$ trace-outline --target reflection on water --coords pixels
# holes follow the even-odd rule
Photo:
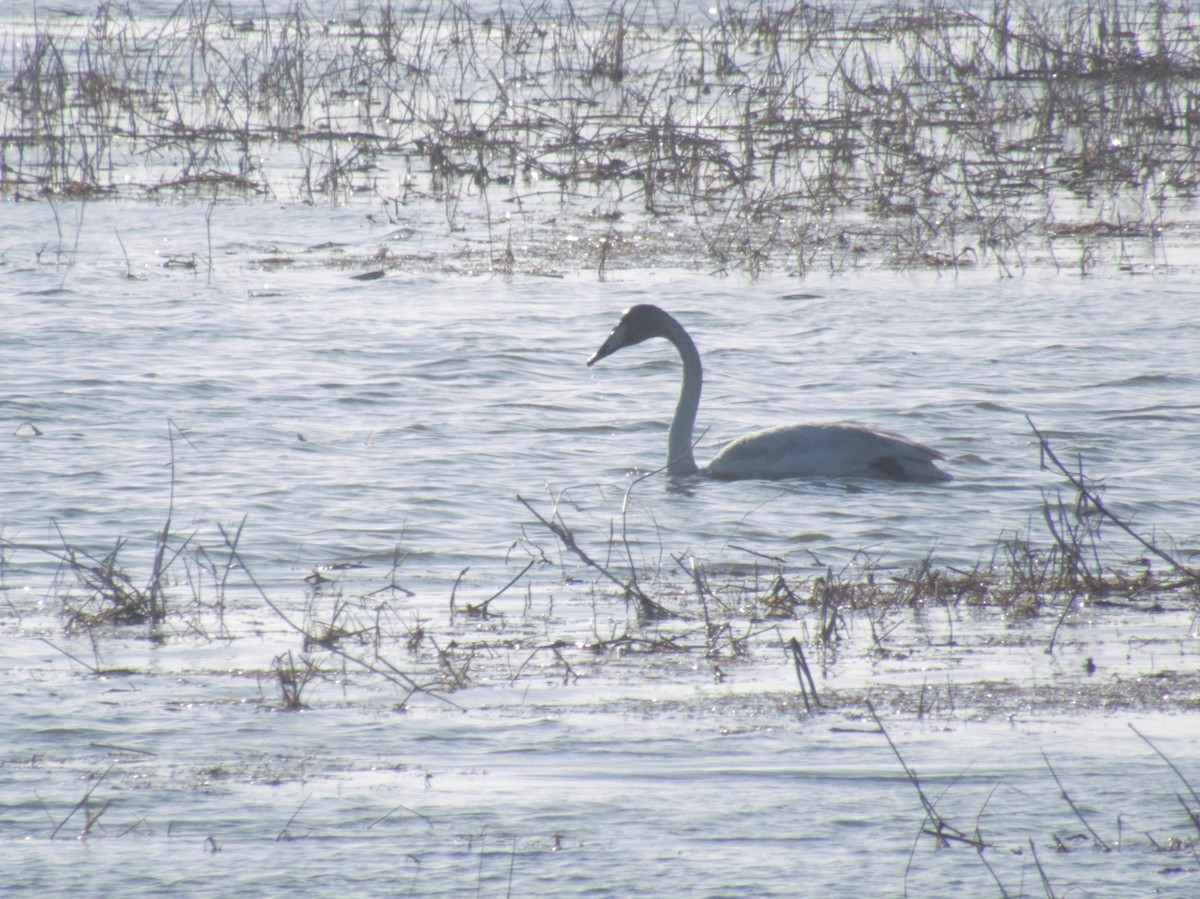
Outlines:
[[[1196,433],[1195,299],[1171,282],[909,277],[903,285],[878,275],[807,282],[812,298],[783,301],[784,283],[699,280],[665,274],[614,282],[393,277],[364,284],[325,270],[261,273],[241,247],[259,220],[252,210],[225,209],[219,266],[212,279],[151,267],[161,239],[189,243],[204,220],[200,208],[148,208],[132,223],[121,206],[91,208],[79,252],[96,263],[63,272],[31,261],[53,224],[45,207],[6,206],[9,232],[27,235],[8,249],[4,340],[6,525],[17,538],[55,518],[78,541],[91,544],[156,532],[169,499],[172,424],[175,428],[175,518],[202,528],[248,516],[252,555],[304,563],[404,549],[440,556],[453,577],[463,565],[486,565],[517,536],[524,516],[514,497],[572,490],[581,519],[602,528],[617,510],[629,468],[658,466],[678,385],[678,366],[665,343],[632,348],[619,366],[589,371],[583,363],[621,308],[647,298],[664,303],[688,323],[706,359],[706,384],[697,424],[700,460],[736,435],[779,422],[850,420],[903,433],[946,452],[956,481],[947,487],[757,483],[711,484],[682,496],[657,479],[637,484],[626,525],[673,548],[717,552],[731,540],[788,556],[798,535],[825,535],[808,550],[832,561],[867,544],[904,559],[933,547],[953,558],[973,561],[1001,533],[1024,528],[1052,479],[1040,473],[1028,414],[1069,458],[1077,451],[1123,510],[1153,509],[1153,524],[1185,543],[1195,535],[1190,456]],[[131,281],[103,263],[117,224],[143,277]],[[313,218],[314,240],[329,223]]]
[[[800,714],[779,637],[807,639],[809,622],[785,620],[743,660],[706,661],[698,622],[679,625],[692,650],[582,660],[590,634],[613,641],[632,620],[617,592],[576,563],[515,498],[558,511],[582,546],[607,565],[671,572],[677,558],[744,572],[762,556],[782,559],[797,584],[864,551],[899,566],[926,555],[967,565],[989,560],[996,537],[1039,525],[1043,494],[1062,485],[1041,470],[1026,414],[1107,486],[1106,500],[1133,521],[1188,548],[1196,543],[1197,305],[1189,287],[1168,279],[1086,280],[1033,273],[1019,280],[864,274],[796,283],[648,272],[611,281],[394,276],[364,283],[322,266],[271,269],[260,261],[274,212],[224,205],[212,216],[214,272],[162,268],[162,252],[200,252],[207,242],[204,206],[88,206],[70,269],[39,259],[38,248],[58,237],[49,207],[25,203],[0,206],[5,241],[0,339],[5,617],[5,871],[25,891],[257,894],[297,889],[363,893],[786,895],[859,892],[864,878],[888,893],[936,893],[955,882],[994,888],[974,849],[931,850],[918,794],[854,697],[859,690],[936,691],[937,711],[921,718],[900,702],[888,730],[950,823],[989,842],[986,858],[1010,891],[1038,879],[1102,893],[1115,882],[1191,894],[1195,878],[1148,841],[1192,840],[1171,771],[1124,725],[1131,720],[1189,775],[1196,732],[1186,694],[1107,706],[1086,681],[1086,658],[1113,684],[1191,665],[1190,619],[1132,614],[1073,623],[1070,648],[1049,659],[1044,633],[969,619],[905,643],[907,659],[877,653],[866,622],[819,683],[842,703],[812,720]],[[669,346],[644,344],[604,371],[583,365],[622,307],[650,299],[683,318],[706,357],[699,458],[739,433],[786,420],[850,420],[896,430],[944,451],[956,481],[945,486],[814,483],[700,483],[683,492],[656,477],[635,483],[629,471],[658,466],[679,382]],[[307,576],[320,563],[363,564],[363,569],[330,569],[319,615],[345,596],[373,595],[392,632],[421,633],[455,663],[454,646],[483,645],[452,706],[420,695],[401,713],[393,685],[332,660],[309,687],[310,712],[278,714],[277,657],[303,647],[247,580],[301,622],[314,602]],[[101,558],[123,540],[122,560],[141,584],[169,509],[173,547],[191,539],[168,588],[175,612],[156,643],[140,629],[62,636],[58,597],[80,587],[59,574],[64,540]],[[374,241],[375,225],[346,210],[281,210],[296,245],[317,245],[333,232]],[[1038,685],[1078,685],[1080,712],[1029,711],[1021,697]],[[1045,769],[1043,750],[1090,822],[1120,853],[1097,854]],[[1020,684],[1010,715],[959,684]],[[487,600],[530,562],[538,564],[479,619],[447,614]],[[228,617],[216,620],[217,575],[226,576]],[[233,564],[224,538],[244,520]],[[404,669],[410,658],[398,640],[387,657]],[[440,664],[427,641],[413,667]],[[1113,533],[1114,555],[1141,553]]]
[[[876,894],[937,894],[952,883],[988,894],[998,880],[1011,894],[1043,872],[1050,883],[1098,895],[1132,885],[1184,897],[1196,887],[1186,867],[1194,835],[1177,797],[1185,788],[1138,731],[1190,778],[1197,727],[1195,695],[1154,708],[1090,703],[1085,697],[1096,682],[1157,677],[1161,658],[1186,653],[1195,672],[1195,647],[1185,640],[1186,616],[1107,615],[1069,627],[1054,658],[1042,651],[1050,621],[1017,628],[958,619],[952,634],[932,620],[887,635],[892,655],[872,654],[870,629],[862,621],[818,680],[828,712],[807,716],[788,680],[792,673],[768,650],[727,666],[727,681],[681,668],[671,655],[612,658],[572,684],[547,672],[481,683],[452,695],[464,712],[427,700],[395,712],[377,681],[333,673],[309,688],[310,711],[280,713],[261,701],[273,688],[265,667],[289,635],[251,611],[228,617],[229,639],[176,636],[161,646],[114,634],[102,640],[109,673],[93,677],[32,635],[56,630],[48,620],[27,616],[5,655],[4,701],[9,722],[3,800],[10,888],[44,894],[120,890],[247,896],[299,888],[381,895],[487,894],[640,895],[667,870],[671,882],[653,894],[795,896],[797,878],[820,895],[850,895],[868,878]],[[926,835],[920,794],[853,693],[868,688],[898,751],[950,832],[987,845],[983,856],[958,840],[939,850]],[[1043,709],[1026,704],[1039,685],[1057,685],[1059,698]],[[1098,852],[1062,790],[1112,852]],[[920,716],[889,698],[902,691],[923,706]],[[53,638],[90,661],[85,641]]]

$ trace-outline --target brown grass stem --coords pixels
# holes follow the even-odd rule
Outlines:
[[[95,814],[90,811],[90,801],[93,794],[114,769],[116,762],[112,762],[106,770],[95,779],[84,795],[72,808],[68,815],[54,828],[49,839],[54,840],[62,829],[79,810],[84,812],[85,822],[79,834],[80,838],[87,836],[94,825],[109,807],[111,800],[105,803]]]
[[[870,700],[866,700],[867,708],[879,731],[884,737],[909,781],[917,792],[925,813],[925,821],[933,825],[931,830],[922,826],[922,831],[935,838],[935,845],[939,848],[947,847],[953,842],[972,846],[977,849],[982,848],[981,844],[950,825],[937,810],[935,802],[931,801],[925,792],[915,771],[908,766],[898,748],[888,733]]]
[[[636,601],[643,616],[649,618],[665,618],[674,617],[672,613],[649,597],[637,585],[636,580],[632,575],[630,581],[623,581],[610,572],[607,568],[596,561],[584,550],[578,544],[572,532],[561,519],[556,507],[549,520],[536,510],[528,501],[518,495],[517,499],[543,526],[557,537],[563,546],[579,558],[584,564],[598,572],[621,589],[626,596],[632,596]]]
[[[811,713],[813,704],[820,708],[820,703],[812,674],[804,655],[802,645],[793,635],[788,641],[786,645],[792,657],[803,700],[807,712]],[[809,697],[811,691],[812,706]]]
[[[1180,802],[1194,827],[1200,832],[1200,797],[1187,779],[1176,765],[1147,737],[1138,730],[1132,723],[1128,723],[1128,727],[1159,756],[1176,776],[1188,791],[1193,801],[1196,805],[1195,808],[1189,807],[1182,796],[1178,797]]]
[[[466,612],[469,616],[485,618],[489,617],[488,607],[490,603],[500,597],[525,576],[536,563],[538,559],[531,559],[522,569],[502,587],[485,600],[476,605],[467,605]]]
[[[1065,800],[1075,815],[1092,837],[1095,843],[1102,851],[1107,852],[1111,851],[1111,847],[1091,826],[1066,789],[1045,752],[1041,752],[1046,765],[1059,789],[1061,798]]]
[[[377,655],[372,659],[361,657],[333,645],[322,645],[324,650],[405,689],[407,693],[402,703],[406,703],[411,696],[418,693],[434,698],[461,711],[462,707],[445,696],[419,683],[385,659]],[[308,640],[312,637],[306,628],[292,619],[284,610],[269,597],[240,556],[225,530],[221,527],[221,532],[226,541],[229,552],[260,597],[278,618],[292,630]]]
[[[1200,583],[1200,573],[1186,566],[1182,563],[1134,530],[1130,525],[1109,509],[1096,492],[1086,483],[1082,474],[1074,472],[1061,462],[1051,447],[1048,439],[1034,424],[1030,416],[1025,417],[1038,440],[1045,468],[1045,460],[1049,460],[1053,468],[1061,473],[1071,484],[1085,502],[1135,540],[1144,548],[1165,562],[1175,571],[1195,583]]]

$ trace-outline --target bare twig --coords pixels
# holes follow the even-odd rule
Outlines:
[[[793,636],[788,641],[786,645],[792,656],[801,692],[807,711],[812,712],[809,697],[810,690],[812,697],[812,703],[819,707],[821,704],[818,698],[814,680],[810,669],[804,656],[803,649],[797,638]]]
[[[574,536],[554,511],[550,520],[541,515],[528,501],[518,495],[517,499],[540,523],[554,534],[568,550],[572,552],[586,565],[594,569],[620,588],[626,594],[635,598],[643,615],[647,617],[658,618],[674,617],[672,613],[646,595],[637,585],[635,579],[625,582],[613,575],[608,569],[591,558],[577,543]]]
[[[1146,549],[1167,563],[1174,570],[1194,582],[1200,582],[1200,573],[1188,567],[1142,536],[1108,508],[1095,491],[1086,484],[1081,476],[1073,472],[1059,460],[1051,447],[1047,438],[1034,424],[1030,417],[1026,415],[1026,420],[1038,439],[1044,459],[1048,459],[1053,467],[1060,472],[1092,507],[1134,539]]]
[[[922,829],[926,833],[935,838],[935,843],[939,848],[947,846],[952,842],[966,844],[978,849],[982,848],[982,844],[950,825],[936,809],[935,803],[929,799],[919,781],[916,772],[907,765],[894,742],[887,732],[869,699],[866,704],[872,718],[892,750],[910,782],[916,790],[923,806],[927,821],[932,823],[932,829]]]
[[[1091,835],[1096,844],[1105,852],[1111,851],[1109,844],[1092,828],[1063,785],[1044,751],[1042,751],[1042,756],[1051,774],[1059,788],[1061,797],[1065,800],[1080,821]]]

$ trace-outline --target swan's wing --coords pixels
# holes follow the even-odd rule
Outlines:
[[[941,453],[899,436],[850,425],[790,425],[763,430],[740,438],[727,445],[705,468],[706,474],[719,479],[850,478],[861,477],[905,481],[946,481],[952,478],[933,463],[944,458]]]

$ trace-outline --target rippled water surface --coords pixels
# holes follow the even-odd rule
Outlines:
[[[366,283],[317,265],[271,266],[281,244],[294,251],[332,231],[365,242],[386,237],[354,211],[221,207],[213,215],[214,271],[162,268],[163,255],[199,252],[207,243],[203,206],[90,206],[83,215],[74,267],[48,265],[43,247],[56,236],[48,204],[5,206],[4,327],[6,526],[12,539],[45,532],[49,519],[84,541],[153,533],[166,512],[174,451],[176,526],[247,520],[247,552],[299,564],[390,552],[397,544],[424,561],[409,576],[426,578],[462,564],[495,565],[528,517],[514,498],[569,494],[585,518],[608,520],[628,484],[627,471],[660,466],[678,379],[677,358],[665,342],[646,343],[588,369],[584,363],[628,304],[654,300],[679,315],[705,354],[707,380],[698,423],[699,459],[748,429],[789,421],[851,420],[897,431],[942,450],[957,481],[947,487],[754,483],[710,484],[679,494],[657,479],[638,485],[629,523],[677,549],[720,549],[731,540],[785,555],[801,540],[817,555],[870,545],[903,556],[933,548],[971,560],[1003,531],[1024,526],[1046,486],[1027,416],[1110,486],[1112,500],[1186,542],[1195,535],[1192,450],[1197,436],[1198,302],[1189,279],[868,275],[794,281],[643,272],[612,279],[391,276]],[[129,254],[130,279],[114,228]]]
[[[214,7],[171,0],[107,18],[90,3],[63,2],[51,12],[66,49],[103,24],[114,48],[143,20],[172,23],[137,47],[178,46],[175,72],[129,51],[150,119],[139,122],[113,90],[111,123],[90,109],[81,83],[64,100],[109,142],[99,154],[83,134],[51,136],[41,165],[67,179],[53,195],[19,139],[7,140],[0,238],[0,457],[0,863],[8,890],[21,895],[623,896],[1198,895],[1200,644],[1194,590],[1047,598],[1041,614],[935,600],[834,616],[832,639],[820,639],[832,583],[892,583],[923,558],[949,572],[1001,570],[1013,537],[1047,544],[1045,512],[1075,494],[1043,461],[1033,423],[1065,463],[1102,482],[1107,505],[1155,545],[1149,549],[1105,518],[1092,566],[1169,573],[1157,549],[1195,569],[1200,538],[1200,313],[1190,176],[1175,154],[1134,162],[1144,193],[1045,195],[1044,240],[978,253],[966,237],[920,213],[913,221],[961,255],[912,250],[900,268],[970,259],[970,268],[895,272],[856,258],[852,216],[796,214],[778,238],[821,230],[821,248],[796,263],[806,277],[729,275],[708,235],[700,176],[687,215],[656,208],[652,174],[583,188],[511,159],[508,182],[469,166],[445,189],[430,145],[357,154],[355,128],[383,147],[406,114],[391,95],[285,85],[312,106],[303,141],[291,110],[252,110],[271,124],[250,144],[217,100],[255,96],[226,47],[252,48],[273,79],[300,72],[281,3]],[[852,421],[901,433],[944,452],[952,483],[670,482],[660,474],[680,368],[671,346],[656,340],[585,366],[626,306],[651,301],[676,314],[700,345],[707,377],[696,437],[700,461],[746,431],[790,421]],[[494,88],[498,122],[524,84],[528,135],[558,108],[607,117],[556,79],[539,95],[515,40],[505,84],[482,63],[445,103],[462,152],[486,118],[472,103]],[[24,85],[56,81],[39,20],[13,5],[0,58],[15,125],[37,134]],[[166,613],[159,624],[96,621],[93,584],[146,593],[160,569]],[[311,37],[340,15],[333,46],[372,46],[344,3],[305,5]],[[745,212],[739,174],[732,209],[754,228],[721,232],[745,269],[772,215]],[[750,132],[750,115],[691,84],[685,120],[732,114],[727,134]],[[646,243],[707,249],[690,269],[636,268]],[[505,28],[480,18],[481,48],[539,32],[509,6]],[[1014,176],[1000,178],[989,226],[1017,227]],[[788,646],[807,648],[822,705],[808,709]],[[208,65],[225,80],[174,95],[176,120],[165,98],[184,71]],[[674,616],[647,619],[623,592],[633,577]],[[447,58],[468,59],[450,13],[437,19]],[[76,167],[93,170],[96,201],[68,201]],[[426,66],[420,31],[436,18],[415,16],[403,32]],[[762,614],[770,590],[813,598]],[[623,239],[623,267],[604,265],[611,235]],[[227,162],[217,177],[184,148]],[[684,106],[669,89],[661,99],[667,122]],[[211,201],[235,170],[255,176]],[[550,239],[588,252],[531,252]],[[489,274],[507,254],[526,274]],[[904,9],[896,36],[922,36]],[[314,190],[313,172],[350,177]],[[685,51],[663,38],[662,59]]]
[[[582,546],[620,570],[670,571],[676,558],[745,570],[764,555],[783,560],[797,582],[866,550],[885,565],[905,565],[929,553],[949,564],[986,563],[998,538],[1038,524],[1044,493],[1062,485],[1040,467],[1028,414],[1067,459],[1078,454],[1122,514],[1184,548],[1196,545],[1200,300],[1181,278],[874,274],[749,281],[678,272],[534,279],[396,274],[369,282],[302,257],[331,233],[364,245],[389,236],[355,210],[218,205],[207,226],[203,204],[60,207],[76,232],[73,265],[55,264],[56,219],[48,203],[0,206],[3,234],[0,431],[5,569],[3,856],[10,886],[30,893],[256,895],[302,889],[333,895],[812,895],[968,892],[1041,894],[1041,877],[1078,895],[1112,895],[1133,883],[1184,896],[1196,889],[1192,855],[1163,853],[1194,838],[1174,795],[1185,787],[1128,725],[1132,723],[1194,779],[1198,728],[1188,696],[1113,708],[1088,703],[1087,658],[1105,679],[1151,680],[1164,664],[1195,670],[1191,616],[1125,611],[1072,619],[1055,657],[1042,651],[1054,620],[1015,625],[966,614],[905,624],[904,654],[878,656],[865,621],[839,657],[823,659],[821,691],[845,697],[870,686],[938,697],[887,725],[897,747],[949,823],[989,844],[990,873],[974,849],[921,836],[922,800],[866,711],[805,715],[781,641],[811,624],[785,621],[746,658],[713,664],[697,652],[556,660],[554,648],[627,629],[632,612],[609,585],[581,570],[516,497],[548,516],[554,501]],[[698,483],[685,490],[630,474],[661,465],[679,367],[667,343],[651,342],[589,369],[583,364],[628,304],[660,302],[691,328],[708,366],[698,456],[746,430],[788,420],[851,420],[898,431],[943,450],[956,481],[943,486],[818,483]],[[457,692],[416,696],[330,657],[305,694],[308,711],[280,713],[272,660],[306,648],[286,620],[331,614],[340,597],[369,595],[393,629],[480,648]],[[175,549],[169,626],[149,641],[144,627],[63,635],[58,598],[77,589],[59,566],[67,544],[102,557],[121,539],[123,564],[143,578],[168,514]],[[1030,705],[1039,684],[1078,684],[1079,709]],[[494,595],[533,559],[537,563],[479,619],[448,618],[451,594],[460,609]],[[1120,852],[1100,853],[1054,783],[1050,763],[1092,826]],[[202,564],[229,554],[220,528],[241,534],[221,592]],[[209,254],[213,269],[162,266],[164,259]],[[382,651],[401,670],[409,660],[399,639]]]

